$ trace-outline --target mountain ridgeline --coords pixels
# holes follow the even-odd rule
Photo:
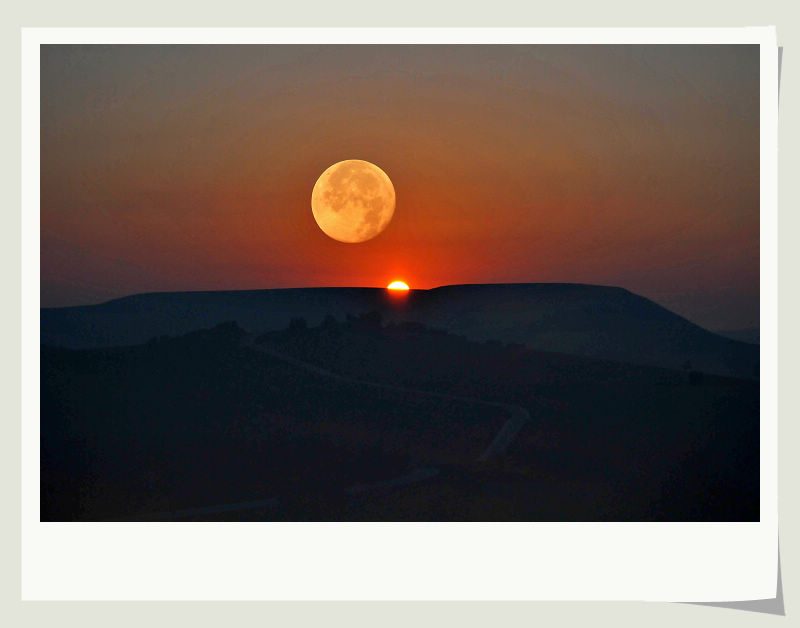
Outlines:
[[[690,370],[743,378],[758,378],[760,348],[709,332],[649,300],[621,288],[575,284],[484,284],[446,286],[429,290],[413,290],[404,294],[392,294],[382,288],[311,288],[245,291],[158,293],[135,295],[96,305],[41,309],[41,340],[43,344],[76,349],[137,345],[156,337],[181,335],[232,320],[248,331],[257,333],[285,329],[293,318],[303,318],[310,325],[318,325],[328,314],[339,320],[377,311],[385,322],[415,321],[475,341],[520,344],[530,349],[681,370]]]
[[[758,521],[760,446],[759,383],[748,376],[757,369],[758,347],[716,336],[640,297],[620,289],[569,285],[513,285],[509,286],[457,286],[395,295],[380,289],[324,289],[139,295],[96,306],[42,311],[40,451],[40,513],[43,521],[135,520],[436,521]]]

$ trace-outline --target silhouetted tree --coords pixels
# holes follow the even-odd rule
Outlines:
[[[693,371],[689,371],[688,378],[690,385],[697,386],[703,384],[704,377],[702,372],[695,371],[691,370]]]
[[[324,318],[320,325],[322,329],[329,330],[333,330],[338,327],[338,323],[336,319],[333,315],[329,314],[324,317]]]
[[[414,321],[404,321],[400,323],[400,328],[405,332],[421,332],[425,331],[425,327],[422,323]]]
[[[287,331],[294,334],[303,332],[307,330],[307,324],[306,320],[302,317],[293,317],[290,321],[288,326]]]
[[[380,326],[382,322],[383,318],[381,313],[376,310],[371,311],[361,315],[360,320],[365,323],[369,325],[376,326]]]

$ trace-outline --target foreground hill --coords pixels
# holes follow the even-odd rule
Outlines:
[[[500,409],[488,406],[450,403],[430,397],[409,398],[407,394],[375,390],[332,381],[242,345],[243,331],[234,323],[133,347],[81,350],[42,347],[41,361],[41,520],[171,519],[165,512],[260,500],[280,501],[280,516],[296,519],[332,518],[331,505],[343,499],[345,487],[393,478],[430,462],[451,465],[468,464],[478,456],[507,418]]]
[[[150,519],[194,518],[213,519],[500,521],[758,520],[759,399],[757,382],[541,352],[495,343],[478,343],[418,325],[381,325],[373,315],[343,323],[270,332],[253,341],[234,323],[138,346],[85,350],[41,348],[41,504],[43,520]],[[485,463],[477,458],[509,418],[501,407],[457,399],[453,396],[516,404],[526,409],[531,417],[505,453]],[[434,469],[437,473],[407,485],[391,481],[416,469]],[[350,381],[301,366],[309,363],[351,377]],[[216,506],[255,502],[259,507],[220,511]],[[356,384],[352,378],[403,387],[390,389]],[[352,486],[379,486],[354,493]]]
[[[279,290],[163,293],[135,295],[92,306],[41,309],[41,342],[69,348],[91,348],[139,344],[157,336],[176,335],[234,320],[246,330],[258,333],[285,328],[292,318],[302,317],[313,327],[329,315],[339,320],[374,310],[386,321],[414,321],[477,341],[497,341],[524,345],[529,348],[632,363],[752,378],[757,377],[759,366],[758,347],[713,334],[647,299],[620,288],[574,284],[497,284],[447,286],[429,290],[414,290],[405,295],[392,295],[380,288],[316,288]]]

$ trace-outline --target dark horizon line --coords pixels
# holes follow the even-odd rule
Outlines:
[[[620,286],[577,282],[504,282],[444,284],[429,288],[409,288],[408,293],[415,292],[420,293],[452,288],[475,287],[551,286],[576,287],[587,287],[624,292],[652,302],[657,305],[701,328],[715,333],[722,332],[736,332],[760,330],[760,325],[739,327],[706,327],[648,297]],[[285,288],[249,288],[239,289],[154,291],[129,294],[93,303],[70,305],[40,307],[40,311],[49,310],[59,310],[100,306],[133,298],[162,295],[204,295],[220,293],[246,293],[279,292],[310,290],[355,290],[388,291],[387,286],[343,286],[304,286]],[[405,291],[397,291],[399,297]]]
[[[284,288],[244,288],[222,289],[172,290],[161,290],[132,293],[96,302],[70,305],[40,306],[40,310],[50,310],[97,306],[140,296],[168,295],[208,294],[219,293],[240,293],[271,292],[305,290],[388,290],[388,286],[299,286]],[[444,284],[429,288],[415,288],[409,287],[408,292],[429,292],[446,288],[469,287],[556,286],[567,286],[599,288],[624,291],[639,296],[644,296],[620,286],[605,284],[596,284],[580,282],[552,281],[554,282],[501,282]]]

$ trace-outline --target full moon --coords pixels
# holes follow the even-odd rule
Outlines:
[[[382,232],[390,222],[395,208],[395,192],[391,181],[384,171],[372,163],[361,160],[345,160],[332,165],[321,174],[314,186],[311,199],[312,212],[318,225],[323,232],[332,238],[341,242],[352,243],[364,242],[373,238]]]

